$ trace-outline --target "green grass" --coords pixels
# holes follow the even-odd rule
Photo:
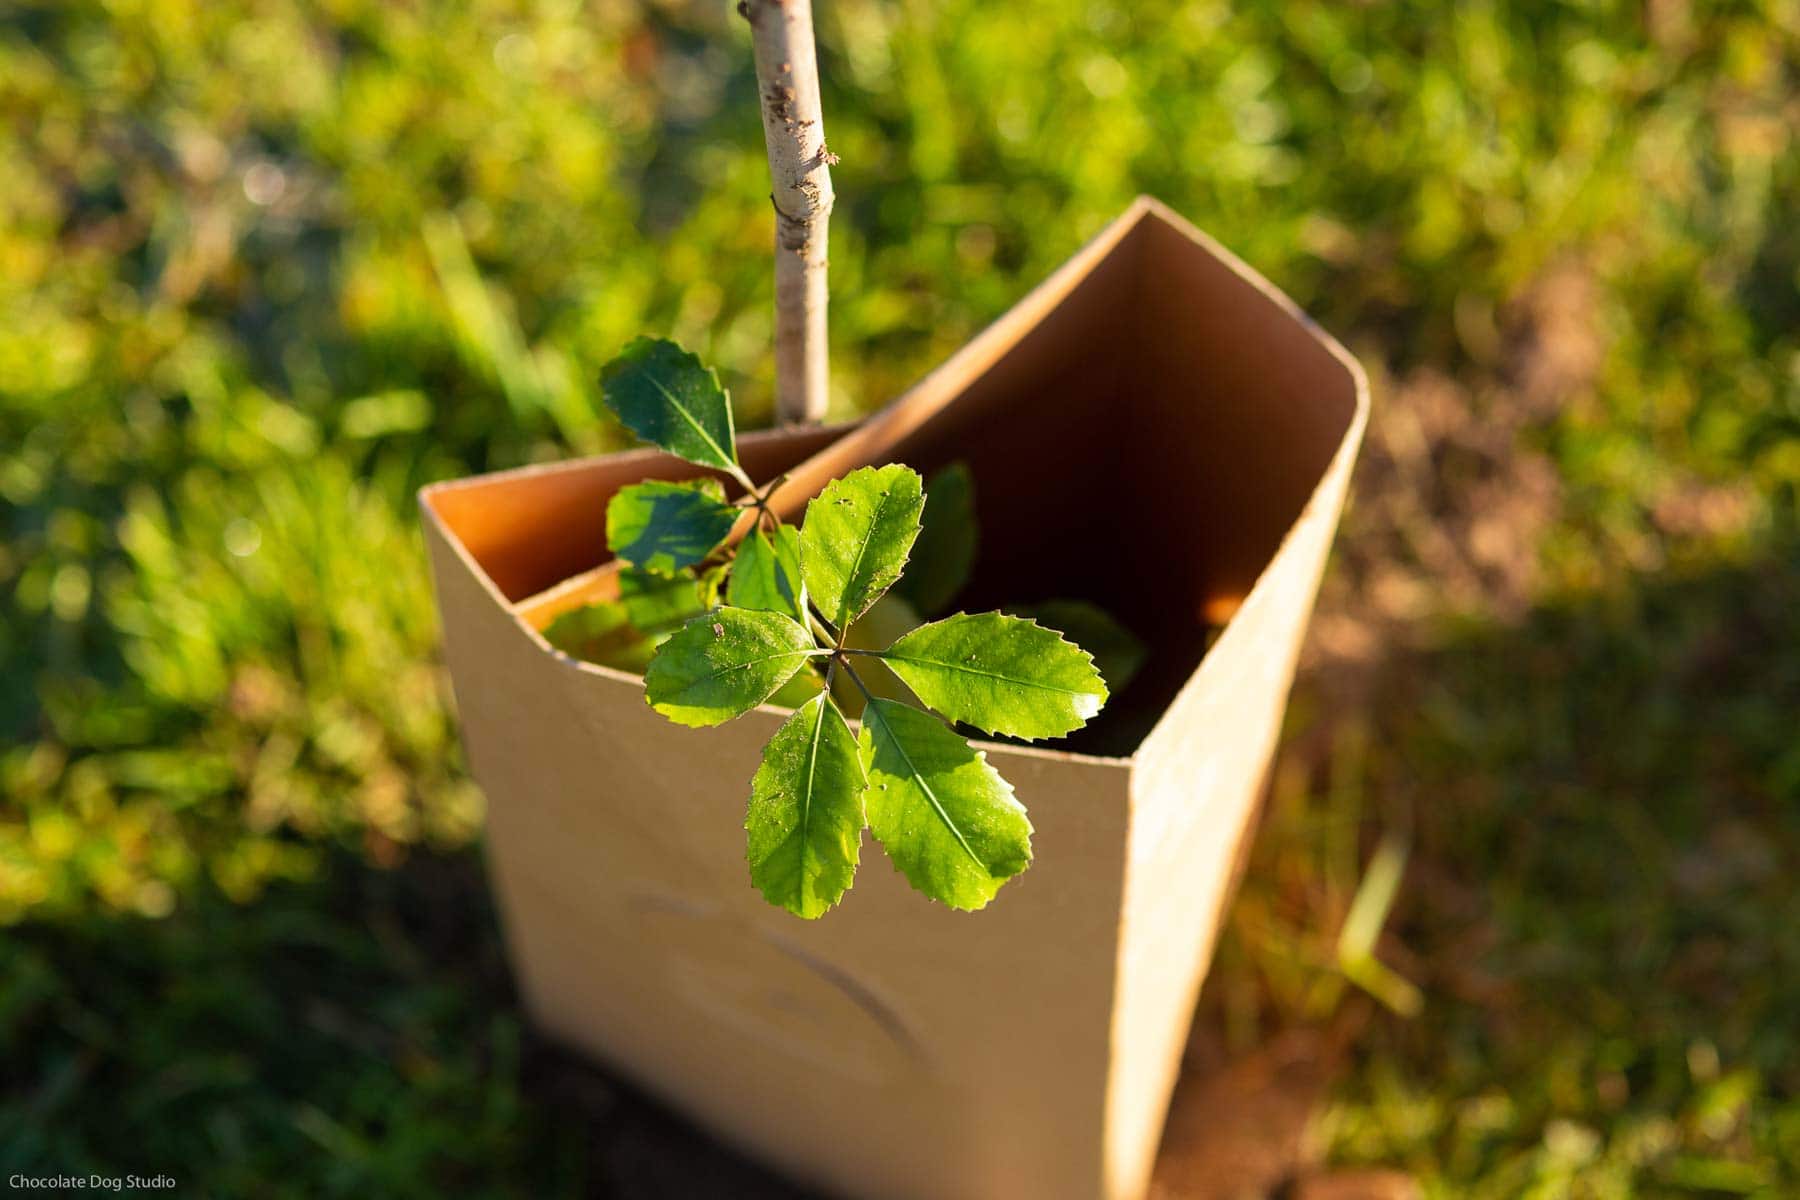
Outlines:
[[[1406,1166],[1436,1195],[1785,1195],[1800,1189],[1800,520],[1800,16],[1792,5],[1043,3],[821,4],[834,181],[834,411],[846,416],[886,401],[1010,303],[1141,190],[1158,194],[1261,268],[1366,358],[1378,404],[1265,827],[1205,1008],[1235,1042],[1372,1010],[1324,1129],[1335,1159]],[[721,368],[748,426],[769,416],[768,211],[746,38],[725,4],[156,3],[15,3],[0,13],[0,884],[0,1165],[10,1171],[169,1170],[201,1194],[643,1193],[694,1151],[642,1104],[535,1052],[506,984],[473,858],[481,801],[463,774],[410,495],[423,481],[624,444],[594,399],[594,371],[636,332],[674,335]],[[1339,931],[1378,843],[1406,856],[1378,958],[1403,982],[1350,969],[1414,1017],[1376,1006],[1340,966]]]

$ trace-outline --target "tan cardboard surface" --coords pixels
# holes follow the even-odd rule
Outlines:
[[[489,855],[509,944],[530,1009],[549,1030],[609,1061],[734,1142],[843,1195],[883,1197],[1123,1197],[1141,1194],[1239,846],[1246,835],[1366,410],[1365,386],[1353,363],[1255,275],[1154,202],[1140,201],[1069,264],[913,391],[860,427],[745,438],[746,467],[765,479],[799,462],[791,503],[860,462],[905,461],[924,471],[961,457],[976,469],[983,547],[966,609],[1070,595],[1099,600],[1150,641],[1157,658],[1082,741],[1108,758],[998,744],[986,749],[1033,814],[1036,862],[981,914],[954,914],[913,893],[867,838],[856,888],[824,920],[804,923],[766,905],[749,885],[741,829],[750,776],[781,714],[765,708],[711,731],[677,728],[645,706],[640,679],[559,656],[534,632],[565,577],[600,578],[604,501],[625,482],[698,473],[664,456],[639,452],[437,486],[422,495],[450,662],[473,769],[489,797]],[[1245,602],[1203,662],[1203,609],[1223,597]]]

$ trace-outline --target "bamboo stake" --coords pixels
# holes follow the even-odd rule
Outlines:
[[[825,416],[828,394],[827,305],[827,230],[834,197],[828,166],[838,161],[825,144],[810,0],[740,0],[738,10],[750,25],[775,212],[776,394],[778,418],[785,423],[818,423]]]

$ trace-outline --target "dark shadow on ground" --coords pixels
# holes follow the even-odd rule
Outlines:
[[[480,861],[466,853],[380,871],[339,855],[317,883],[279,886],[252,904],[235,905],[216,894],[197,895],[169,919],[101,918],[15,928],[0,948],[0,1061],[0,1174],[170,1175],[184,1196],[589,1196],[639,1200],[684,1200],[691,1197],[800,1197],[808,1194],[726,1148],[640,1092],[534,1034],[523,1019],[504,962]]]

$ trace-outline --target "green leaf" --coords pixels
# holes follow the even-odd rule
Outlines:
[[[702,726],[717,724],[735,717],[768,699],[818,652],[810,631],[780,614],[725,607],[694,618],[659,647],[646,672],[646,698],[653,708],[679,725]]]
[[[879,657],[924,703],[954,721],[967,723],[988,732],[1030,738],[1061,736],[1079,727],[1098,712],[1108,696],[1106,686],[1087,652],[1031,621],[998,613],[961,614],[923,626],[897,641]]]
[[[732,415],[728,397],[713,371],[672,341],[639,337],[633,341],[601,371],[605,401],[622,423],[639,437],[689,461],[738,474]]]
[[[634,624],[624,604],[614,601],[603,601],[574,609],[559,616],[544,629],[544,637],[555,648],[577,659],[622,670],[643,672],[654,650],[655,643]]]
[[[819,693],[796,710],[769,741],[753,781],[746,825],[751,881],[768,900],[807,920],[821,917],[850,888],[857,867],[864,824],[863,797],[866,780],[857,744],[841,714],[828,697]]]
[[[700,562],[727,537],[740,512],[725,502],[722,485],[712,479],[677,483],[653,481],[623,487],[609,502],[606,519],[608,544],[617,558],[624,562],[665,575]]]
[[[935,616],[946,610],[967,583],[976,557],[978,533],[974,509],[973,477],[966,463],[956,462],[935,473],[925,484],[926,499],[921,521],[921,531],[907,564],[905,575],[896,588],[922,615]]]
[[[1006,881],[1030,865],[1032,825],[1010,786],[984,757],[934,717],[905,704],[875,698],[868,704],[863,720],[869,788],[864,797],[870,828],[914,888],[954,908],[973,911],[986,905]]]
[[[876,468],[861,468],[832,483],[809,503],[801,535],[801,571],[813,603],[834,628],[840,629],[858,617],[899,578],[918,531],[923,499],[919,475],[899,464]]]
[[[557,649],[588,662],[643,674],[659,644],[689,620],[715,606],[717,587],[709,578],[697,578],[690,569],[665,576],[626,567],[619,574],[620,599],[593,603],[560,615],[544,631],[545,638]],[[817,681],[811,691],[797,691],[788,703],[796,704],[818,690]]]
[[[692,570],[683,570],[667,575],[626,567],[618,573],[620,600],[634,626],[643,634],[660,639],[696,616],[714,607],[715,597],[708,599],[706,581],[696,577]]]
[[[772,538],[758,528],[740,543],[732,568],[729,585],[729,600],[734,606],[782,613],[806,624],[806,593],[800,570],[800,542],[798,530],[784,524],[775,529]]]
[[[1102,608],[1087,601],[1054,598],[1036,605],[1009,609],[1015,615],[1035,620],[1047,628],[1055,630],[1090,653],[1110,692],[1116,693],[1126,687],[1146,661],[1148,651],[1143,642]]]

